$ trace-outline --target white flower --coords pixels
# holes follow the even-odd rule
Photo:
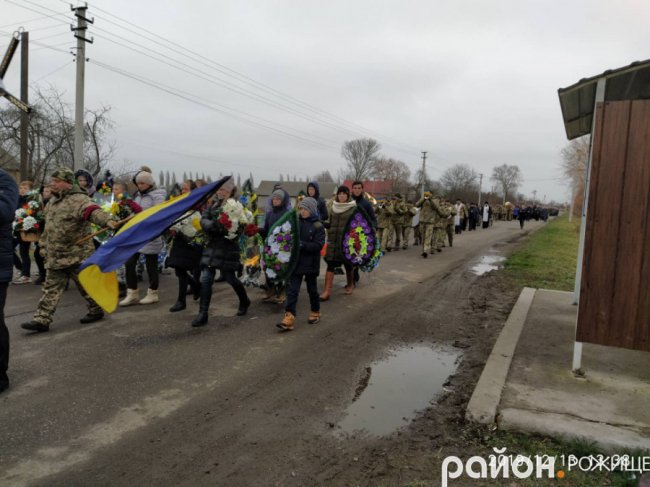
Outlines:
[[[27,216],[23,221],[23,230],[26,231],[33,229],[35,224],[37,224],[37,220],[31,216]]]
[[[278,260],[282,263],[286,263],[290,261],[291,257],[291,253],[282,251],[283,252],[279,252],[277,256]]]
[[[30,201],[28,204],[28,206],[32,209],[39,209],[40,207],[40,205],[38,201]]]
[[[267,268],[265,272],[266,272],[267,276],[272,279],[276,277],[278,275],[272,269],[268,268]]]
[[[290,232],[291,228],[291,225],[289,221],[286,221],[281,227],[282,231],[285,232]]]
[[[16,210],[15,211],[15,217],[16,219],[20,218],[24,218],[26,215],[26,213],[24,209],[20,208]]]
[[[270,244],[270,248],[273,254],[278,254],[280,251],[280,243],[274,241]]]
[[[274,235],[276,235],[280,233],[280,227],[276,227],[276,229],[275,227],[272,233]]]

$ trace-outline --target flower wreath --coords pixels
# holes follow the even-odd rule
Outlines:
[[[352,214],[346,226],[342,242],[343,252],[346,260],[351,264],[357,266],[363,271],[370,272],[376,268],[379,264],[379,259],[383,255],[378,244],[374,228],[373,228],[365,211],[361,207],[357,207],[356,211]]]
[[[283,215],[273,226],[270,230],[268,236],[265,241],[262,256],[262,264],[268,278],[276,282],[284,281],[291,275],[297,263],[300,244],[298,233],[298,214],[294,208]]]

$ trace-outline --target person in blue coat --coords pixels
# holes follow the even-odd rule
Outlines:
[[[309,197],[313,198],[317,201],[317,205],[318,215],[321,221],[325,221],[329,218],[326,201],[321,197],[320,193],[320,189],[319,185],[317,181],[313,181],[308,184],[307,189],[307,193]]]
[[[18,201],[18,188],[16,183],[6,171],[0,169],[0,393],[9,387],[9,380],[7,375],[10,343],[9,338],[9,333],[4,320],[4,308],[6,300],[8,283],[11,281],[13,273],[13,254],[12,224],[15,215],[15,211]]]
[[[320,270],[320,254],[326,238],[324,226],[319,218],[317,201],[311,197],[306,197],[299,204],[300,217],[299,224],[300,250],[297,265],[289,280],[284,319],[276,325],[283,331],[289,331],[293,330],[295,320],[297,303],[301,285],[304,277],[309,295],[311,312],[307,322],[314,325],[320,321],[320,299],[317,287],[317,280]]]

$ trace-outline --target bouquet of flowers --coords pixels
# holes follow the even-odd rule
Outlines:
[[[297,262],[300,245],[298,234],[298,215],[295,209],[288,212],[279,219],[270,230],[265,242],[262,254],[262,264],[268,278],[276,282],[282,281],[286,280],[293,271]]]
[[[378,266],[382,253],[379,247],[373,227],[369,222],[366,214],[360,207],[353,214],[347,224],[342,243],[344,256],[349,263],[359,266],[361,270],[369,272]]]
[[[26,194],[26,203],[20,208],[15,211],[15,218],[12,224],[13,231],[17,233],[22,232],[29,234],[39,234],[43,229],[44,217],[43,206],[40,200],[40,197],[37,191],[31,191]]]
[[[251,223],[250,213],[238,202],[233,199],[228,199],[222,206],[218,207],[215,217],[216,221],[226,230],[226,239],[233,240],[239,237],[247,226]]]
[[[110,209],[110,213],[114,216],[121,220],[126,218],[130,216],[135,213],[139,213],[143,209],[130,198],[128,194],[119,193],[111,204]]]
[[[103,181],[100,187],[98,189],[97,187],[97,192],[104,196],[110,196],[112,192],[112,188],[111,187],[107,182],[108,181]]]

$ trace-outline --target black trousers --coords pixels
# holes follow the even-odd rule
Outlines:
[[[187,291],[188,284],[194,289],[192,290],[200,288],[200,281],[194,279],[192,273],[194,269],[183,268],[179,267],[175,267],[175,275],[177,276],[179,285],[178,301],[185,302]]]
[[[289,278],[287,297],[287,302],[285,310],[296,316],[296,307],[301,285],[304,276],[310,301],[311,311],[317,312],[320,311],[320,299],[317,287],[317,275],[313,274],[294,274]]]
[[[0,385],[8,383],[8,379],[7,375],[9,356],[10,344],[9,333],[4,320],[4,310],[6,299],[8,284],[8,282],[0,282]]]
[[[31,242],[25,242],[20,239],[19,244],[20,257],[21,263],[21,272],[23,276],[30,277],[31,273],[31,263],[30,252]]]
[[[246,290],[244,286],[238,278],[233,270],[220,270],[220,275],[224,277],[225,281],[233,288],[239,299],[240,305],[244,305],[248,300]],[[202,294],[204,293],[209,296],[211,295],[216,272],[216,268],[203,266],[201,274],[201,282]],[[202,304],[206,301],[202,295]],[[209,300],[205,306],[209,306]]]
[[[145,263],[147,272],[149,279],[149,288],[152,290],[157,290],[159,285],[158,265],[157,261],[159,257],[155,254],[145,254]],[[127,288],[132,289],[138,289],[138,281],[136,268],[140,253],[136,253],[125,263],[126,278]]]

